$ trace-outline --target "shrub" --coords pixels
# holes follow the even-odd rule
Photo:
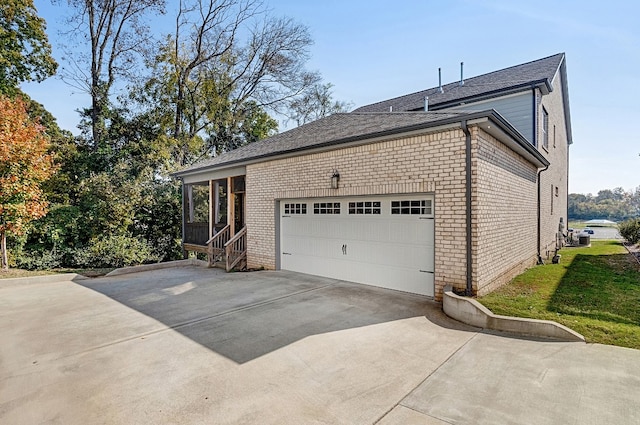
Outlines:
[[[626,241],[632,244],[636,244],[640,243],[640,218],[632,218],[618,224],[619,233]]]
[[[144,240],[129,236],[123,235],[116,235],[114,236],[108,236],[92,240],[87,248],[76,250],[75,261],[79,266],[100,268],[107,267],[121,267],[153,262],[157,262],[159,260],[158,256],[153,253],[153,248]]]

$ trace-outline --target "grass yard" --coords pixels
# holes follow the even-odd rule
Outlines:
[[[560,264],[548,264],[534,267],[517,277],[509,284],[477,300],[497,314],[552,320],[569,327],[585,336],[587,342],[607,344],[640,349],[640,267],[619,242],[610,240],[592,241],[591,248],[566,248],[559,252],[562,256]]]

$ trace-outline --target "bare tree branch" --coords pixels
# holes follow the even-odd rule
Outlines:
[[[149,41],[150,33],[146,25],[140,18],[148,13],[164,13],[164,0],[66,0],[75,13],[68,19],[73,25],[67,34],[75,37],[79,42],[67,46],[66,58],[73,58],[77,56],[82,60],[70,59],[72,69],[63,69],[62,79],[72,86],[86,91],[91,97],[90,119],[92,128],[92,143],[95,149],[102,143],[105,115],[114,84],[118,78],[129,79],[138,62],[138,59],[143,52],[143,46]],[[90,51],[84,51],[81,39],[90,40]],[[82,62],[90,64],[89,74],[84,71],[80,72]]]

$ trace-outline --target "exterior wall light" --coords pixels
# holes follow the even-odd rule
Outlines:
[[[334,169],[333,174],[331,177],[331,188],[334,189],[338,189],[338,187],[340,176],[337,170],[335,170]]]

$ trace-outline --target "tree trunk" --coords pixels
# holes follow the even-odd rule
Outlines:
[[[0,232],[0,244],[1,258],[2,270],[4,271],[8,271],[8,258],[6,242],[6,233],[7,232],[4,231]]]
[[[94,151],[97,151],[102,142],[101,131],[101,126],[102,112],[99,103],[94,95],[92,102],[91,119],[92,133],[93,143],[92,147]]]

